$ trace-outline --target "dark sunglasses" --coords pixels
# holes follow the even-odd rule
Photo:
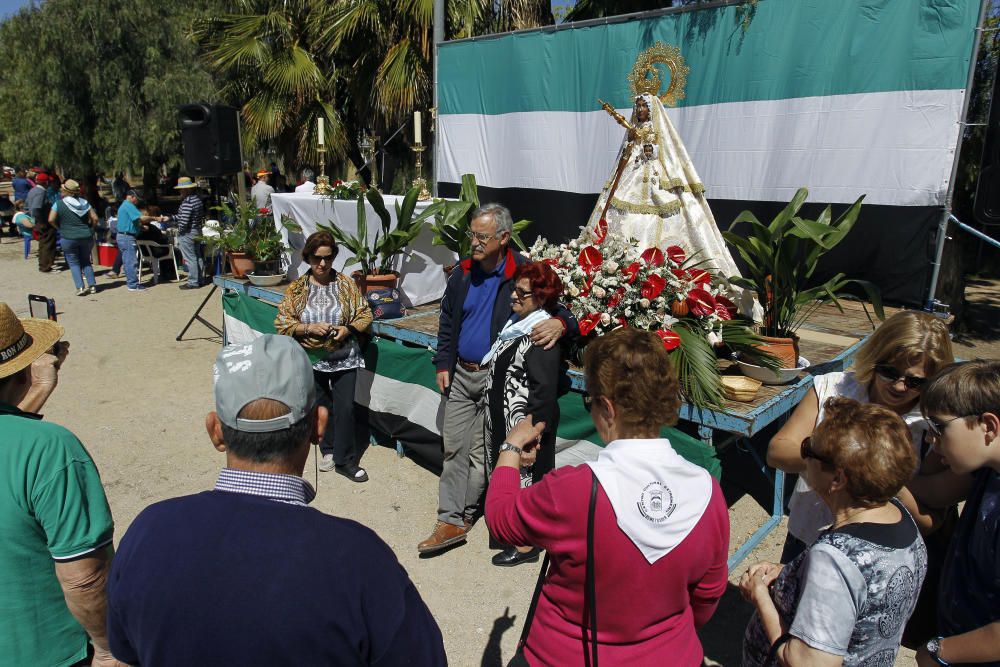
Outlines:
[[[874,367],[874,372],[882,379],[890,384],[896,384],[901,378],[904,382],[906,387],[911,390],[918,390],[922,388],[927,381],[927,377],[921,377],[905,374],[901,372],[893,366],[886,364],[879,364]]]
[[[950,424],[960,419],[971,417],[977,415],[962,415],[946,420],[939,420],[929,417],[925,420],[932,435],[939,438],[943,436],[944,432]]]
[[[800,446],[800,455],[803,460],[811,458],[830,466],[835,466],[834,462],[829,458],[815,452],[811,444],[811,436],[803,439]]]
[[[528,290],[523,290],[519,287],[515,287],[514,293],[520,301],[528,298],[532,296],[532,291]]]

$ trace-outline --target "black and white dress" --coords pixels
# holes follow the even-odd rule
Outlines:
[[[546,425],[536,463],[530,468],[522,469],[522,486],[528,486],[554,467],[555,453],[555,438],[559,414],[557,401],[561,375],[561,351],[558,345],[546,350],[532,343],[528,333],[519,337],[501,341],[489,367],[487,382],[485,416],[486,467],[488,477],[496,464],[500,446],[509,431],[527,415],[531,415],[534,422],[544,421]]]
[[[822,532],[811,547],[785,566],[774,584],[773,599],[779,615],[790,634],[816,649],[843,657],[843,667],[890,667],[894,664],[906,622],[912,613],[927,570],[927,551],[915,524],[900,502],[892,499],[903,516],[896,524],[856,523]],[[756,612],[744,632],[743,667],[765,666],[770,647],[759,616]]]

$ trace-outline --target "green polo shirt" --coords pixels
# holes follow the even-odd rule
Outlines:
[[[85,632],[68,610],[61,587],[55,575],[54,560],[69,560],[111,543],[113,533],[113,521],[96,466],[80,441],[66,429],[0,403],[0,569],[0,618],[5,619],[0,635],[0,666],[46,665],[55,666],[71,665],[86,657],[88,640]]]

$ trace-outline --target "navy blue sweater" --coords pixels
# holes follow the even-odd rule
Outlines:
[[[445,665],[446,661],[440,630],[395,555],[372,531],[352,521],[326,515],[314,509],[243,494],[213,491],[156,503],[140,513],[125,535],[113,562],[108,588],[108,636],[114,656],[130,664],[154,667],[160,665]]]
[[[457,349],[462,322],[463,308],[472,275],[472,259],[466,258],[456,265],[448,280],[441,305],[437,338],[437,348],[433,361],[437,370],[447,370],[453,375],[458,357]],[[513,277],[517,267],[529,261],[522,254],[513,252],[508,247],[503,279],[499,284],[494,304],[489,334],[489,345],[493,344],[501,330],[512,314],[511,305],[511,295],[514,289]],[[576,337],[579,333],[578,323],[570,311],[560,303],[555,316],[567,327],[562,340],[568,340]]]

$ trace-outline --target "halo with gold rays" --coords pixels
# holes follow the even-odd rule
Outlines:
[[[676,46],[657,41],[653,46],[640,53],[628,78],[634,96],[645,93],[659,96],[664,105],[673,107],[684,98],[687,75],[689,71],[679,50]],[[662,84],[660,72],[656,67],[657,63],[666,65],[670,72],[670,81],[666,91],[660,95]]]

